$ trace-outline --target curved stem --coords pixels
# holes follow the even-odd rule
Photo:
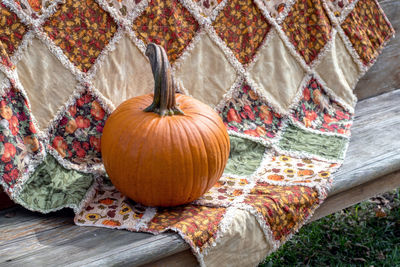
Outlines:
[[[146,49],[146,56],[149,58],[153,74],[155,84],[154,91],[154,96],[152,104],[143,111],[148,112],[153,112],[158,114],[161,116],[170,115],[168,116],[177,115],[185,115],[179,108],[176,103],[175,96],[176,85],[173,78],[170,70],[170,66],[167,55],[163,47],[150,42]]]

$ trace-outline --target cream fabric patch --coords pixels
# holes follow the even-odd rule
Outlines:
[[[353,60],[351,55],[348,52],[342,40],[339,35],[336,35],[335,41],[332,45],[331,50],[327,52],[327,53],[320,63],[316,68],[316,70],[321,77],[325,82],[329,88],[330,88],[341,98],[348,104],[352,106],[355,98],[352,91],[356,85],[357,81],[361,74],[358,67]]]
[[[223,229],[221,229],[220,238],[218,241],[218,249],[214,249],[210,250],[204,260],[207,266],[255,266],[265,259],[265,252],[272,250],[272,244],[268,243],[257,219],[247,211],[234,208],[234,214],[227,214],[224,216],[233,216],[231,224]],[[251,258],[247,256],[251,254]]]
[[[2,81],[3,83],[3,81],[6,77],[4,73],[1,71],[0,72],[0,85]]]
[[[261,49],[259,58],[253,67],[249,72],[250,76],[256,83],[263,93],[272,103],[276,105],[284,111],[287,111],[298,89],[305,74],[305,72],[297,61],[289,52],[276,32],[273,32],[266,46]]]
[[[39,124],[39,127],[43,129],[47,127],[51,119],[53,119],[60,107],[64,105],[76,87],[77,82],[72,73],[62,65],[62,64],[48,49],[41,41],[35,38],[22,56],[21,60],[17,63],[17,72],[20,80],[30,100],[32,112]]]
[[[222,97],[230,88],[234,82],[236,76],[235,71],[216,44],[214,44],[208,36],[204,34],[189,55],[184,61],[180,67],[176,72],[176,75],[182,82],[187,91],[194,97],[207,104],[214,106],[218,104],[222,98]]]
[[[115,50],[110,53],[103,62],[102,66],[98,69],[93,81],[94,86],[106,97],[112,101],[115,106],[117,106],[122,102],[133,97],[153,92],[154,88],[154,82],[151,67],[149,62],[130,39],[126,34],[117,45]]]

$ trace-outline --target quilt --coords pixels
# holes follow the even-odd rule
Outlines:
[[[14,201],[31,210],[46,213],[70,207],[77,213],[74,220],[77,225],[103,227],[155,233],[175,231],[189,244],[200,265],[246,266],[256,265],[293,235],[310,217],[327,196],[332,183],[333,173],[342,165],[350,137],[356,99],[353,90],[358,81],[372,65],[394,31],[376,0],[62,0],[0,0],[0,182],[4,190]],[[221,116],[230,136],[231,148],[229,160],[221,179],[207,193],[192,203],[174,208],[145,207],[123,196],[110,182],[102,164],[100,144],[103,127],[109,115],[123,100],[154,91],[154,83],[149,62],[144,54],[147,43],[161,44],[166,50],[175,79],[180,85],[181,93],[190,95],[213,107]]]

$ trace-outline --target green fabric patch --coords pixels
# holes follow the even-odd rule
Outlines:
[[[231,147],[230,151],[230,155],[224,172],[227,174],[244,175],[249,175],[253,173],[259,166],[261,162],[266,147],[258,143],[242,138],[234,136],[230,136],[230,143]]]
[[[44,212],[46,212],[68,206],[76,206],[80,204],[93,181],[93,175],[81,173],[75,170],[68,170],[61,166],[54,157],[48,154],[44,160],[36,169],[25,185],[23,189],[18,197],[27,207]]]
[[[292,124],[289,124],[282,136],[279,142],[279,147],[284,150],[291,151],[305,152],[323,157],[329,159],[344,159],[344,152],[348,139],[342,137],[336,136],[322,135],[308,131],[307,131]]]

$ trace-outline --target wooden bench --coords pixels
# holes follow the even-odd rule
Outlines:
[[[0,266],[36,266],[69,265],[74,266],[129,265],[136,266],[156,261],[161,259],[164,266],[168,263],[179,263],[183,266],[195,265],[196,261],[189,251],[189,247],[176,233],[167,233],[154,236],[149,234],[89,227],[78,227],[73,224],[73,213],[68,210],[46,215],[30,212],[20,207],[16,207],[0,212]],[[327,200],[317,211],[312,219],[316,219],[359,202],[374,195],[400,186],[400,90],[397,90],[359,102],[356,109],[356,117],[353,128],[353,133],[346,160],[343,166],[336,175],[332,190]]]
[[[156,235],[89,227],[80,227],[73,225],[73,211],[66,210],[46,215],[31,212],[17,206],[0,212],[0,266],[105,266],[138,266],[143,264],[162,266],[180,265],[187,266],[198,265],[188,246],[176,233],[167,233]],[[317,219],[352,205],[377,194],[400,186],[400,89],[393,90],[400,87],[400,37],[390,43],[378,60],[365,77],[359,82],[356,92],[360,99],[364,99],[357,104],[355,121],[352,130],[352,137],[344,165],[335,176],[333,187],[327,199],[316,212],[311,220]],[[400,32],[400,2],[396,0],[381,0],[380,3],[397,31]]]

